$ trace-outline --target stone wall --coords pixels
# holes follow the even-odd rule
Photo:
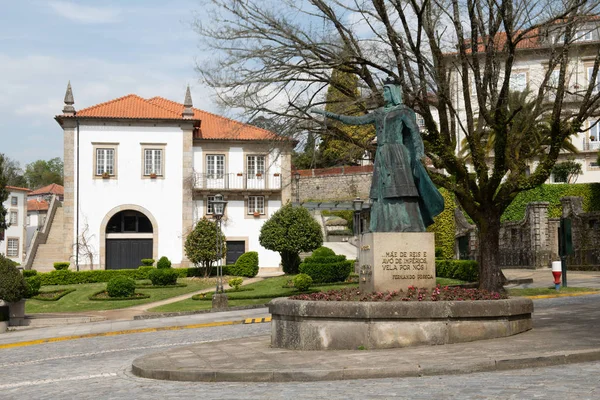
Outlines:
[[[600,270],[600,250],[598,250],[598,244],[600,240],[600,212],[583,212],[583,202],[581,197],[565,197],[561,199],[563,211],[562,214],[563,218],[570,218],[572,225],[572,236],[574,253],[567,257],[567,268],[570,270]]]
[[[357,197],[364,199],[368,199],[372,176],[373,166],[347,166],[322,169],[298,170],[297,178],[293,178],[292,191],[292,197],[293,201],[298,202],[317,201],[321,200],[336,201],[351,200]]]

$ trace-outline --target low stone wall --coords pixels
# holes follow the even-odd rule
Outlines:
[[[418,302],[325,302],[292,300],[285,298],[271,300],[268,305],[272,318],[271,347],[301,350],[326,350],[379,349],[404,347],[420,345],[438,345],[496,338],[510,336],[532,329],[531,314],[533,310],[532,300],[522,298],[502,300]]]

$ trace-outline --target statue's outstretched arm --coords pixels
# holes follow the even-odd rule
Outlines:
[[[369,113],[364,115],[358,116],[349,116],[337,114],[328,111],[317,109],[311,109],[310,111],[311,113],[320,114],[325,116],[339,121],[345,124],[352,125],[360,125],[371,124],[375,122],[375,117],[374,113]]]

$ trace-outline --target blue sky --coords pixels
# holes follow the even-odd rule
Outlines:
[[[71,80],[77,110],[132,93],[148,98],[158,96],[182,102],[187,84],[191,87],[194,106],[208,111],[220,113],[212,99],[212,91],[199,83],[194,63],[208,57],[198,48],[198,37],[191,26],[195,13],[201,11],[200,1],[190,0],[122,0],[118,1],[96,0],[77,1],[57,0],[0,0],[0,119],[0,152],[21,163],[21,167],[32,161],[62,156],[62,130],[53,118],[61,113],[67,81]]]

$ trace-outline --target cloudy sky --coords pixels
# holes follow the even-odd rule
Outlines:
[[[190,26],[195,13],[201,11],[197,0],[0,0],[0,152],[21,163],[21,167],[32,161],[62,156],[62,130],[53,118],[61,113],[67,81],[71,81],[77,110],[132,93],[145,97],[159,96],[183,102],[186,84],[190,85],[195,106],[213,112],[219,112],[211,99],[212,93],[200,84],[194,68],[196,59],[200,64],[205,56],[198,46],[198,38]]]

